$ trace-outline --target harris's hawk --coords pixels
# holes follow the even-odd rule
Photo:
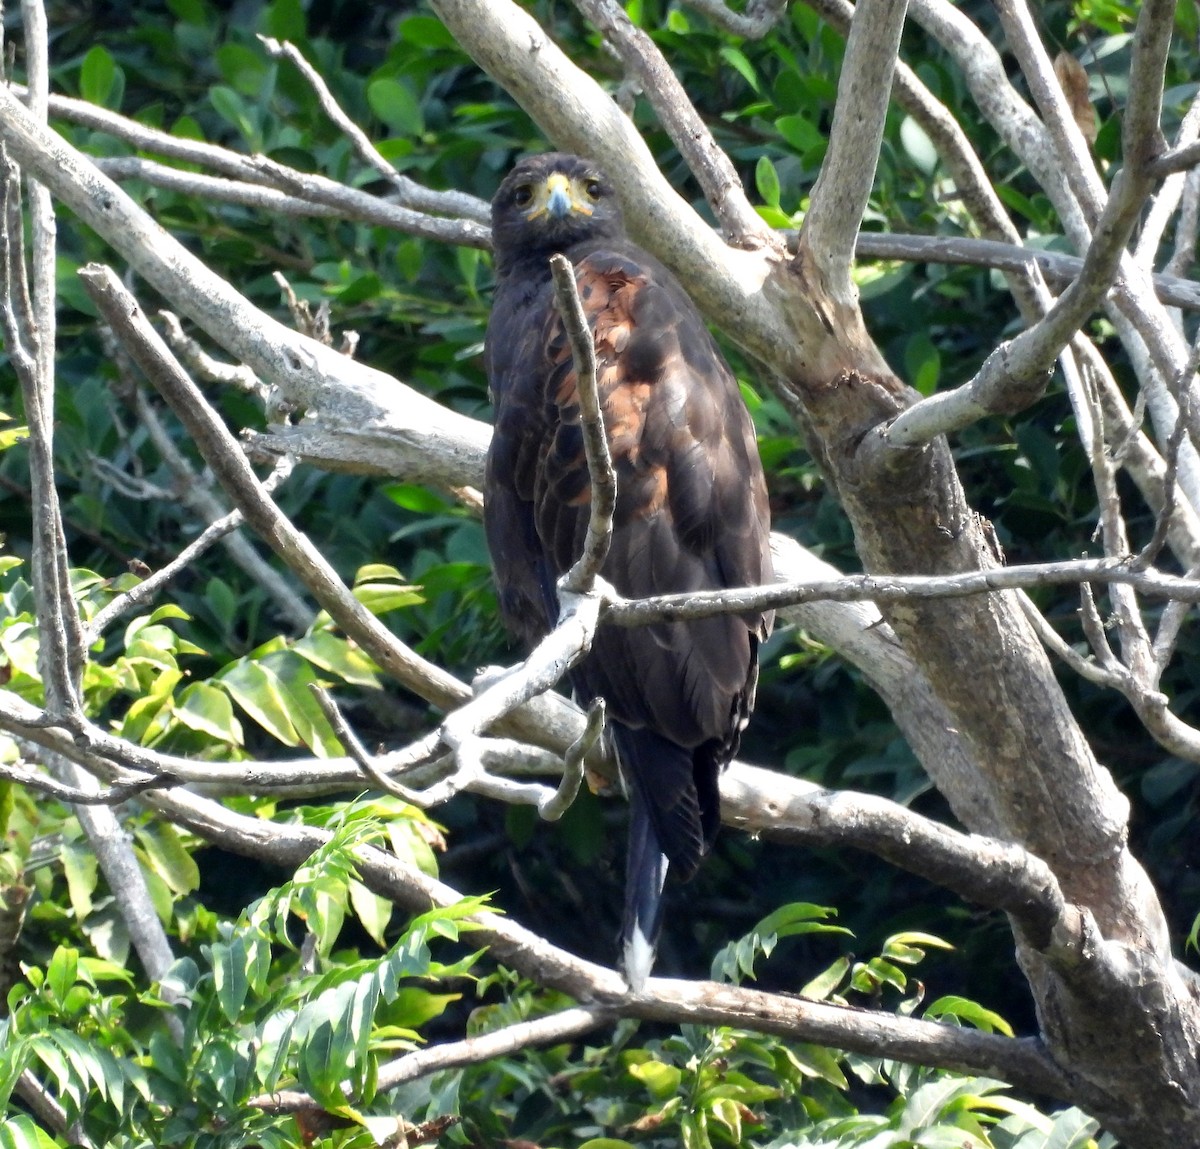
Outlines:
[[[596,343],[598,388],[618,486],[612,545],[601,573],[623,596],[636,597],[757,585],[772,582],[767,492],[752,425],[733,376],[690,299],[669,271],[627,239],[612,183],[593,163],[556,152],[518,162],[491,203],[496,284],[484,355],[495,409],[495,430],[487,461],[484,519],[504,620],[530,645],[545,635],[558,618],[556,582],[581,554],[589,516],[590,488],[570,345],[555,304],[548,257],[561,252],[574,264],[579,292]],[[630,985],[639,990],[649,973],[661,918],[662,889],[668,867],[682,880],[691,877],[714,840],[720,821],[718,775],[735,753],[755,697],[758,647],[771,630],[772,614],[758,612],[635,628],[601,627],[590,654],[570,673],[575,693],[585,703],[603,696],[632,807],[623,932],[623,966]]]

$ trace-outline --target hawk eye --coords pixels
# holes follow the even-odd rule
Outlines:
[[[514,202],[519,207],[527,206],[532,200],[534,194],[530,185],[525,184],[518,187],[514,194]]]
[[[598,179],[588,179],[585,184],[584,190],[589,198],[593,200],[599,200],[601,193],[601,185]]]

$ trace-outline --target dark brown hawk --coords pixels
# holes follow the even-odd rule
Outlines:
[[[671,272],[627,239],[612,184],[593,164],[572,155],[548,154],[521,161],[504,180],[491,204],[497,288],[484,352],[496,416],[487,465],[484,519],[505,621],[530,645],[545,635],[558,617],[556,582],[580,555],[588,522],[590,491],[571,350],[554,301],[549,256],[561,252],[574,264],[580,296],[595,339],[599,391],[618,487],[612,546],[601,573],[625,597],[754,586],[772,581],[767,494],[752,424],[734,378],[694,306]],[[623,967],[635,990],[648,976],[661,917],[661,895],[668,866],[682,880],[691,877],[714,840],[720,821],[718,778],[734,753],[755,699],[758,645],[771,631],[771,613],[752,613],[631,629],[601,627],[591,653],[570,675],[581,702],[603,696],[632,806],[623,934]]]

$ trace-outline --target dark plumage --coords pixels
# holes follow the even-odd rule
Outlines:
[[[556,581],[580,555],[587,526],[590,492],[570,347],[554,302],[548,258],[558,251],[570,258],[596,345],[599,389],[618,485],[613,541],[602,575],[629,597],[763,584],[772,581],[766,489],[751,422],[732,374],[683,288],[665,268],[626,238],[613,186],[592,164],[576,156],[550,154],[521,161],[505,179],[492,202],[497,285],[484,354],[495,407],[495,431],[486,466],[485,523],[504,619],[528,644],[543,638],[558,616]],[[648,975],[660,922],[662,885],[668,865],[679,878],[690,878],[713,843],[720,821],[718,777],[736,749],[754,700],[758,646],[771,630],[772,615],[756,613],[634,629],[602,627],[590,654],[572,673],[573,688],[584,703],[603,695],[632,804],[624,931],[624,968],[635,989]]]

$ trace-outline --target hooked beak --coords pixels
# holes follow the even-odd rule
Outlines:
[[[566,177],[560,173],[553,173],[546,182],[547,193],[546,208],[549,214],[557,218],[564,218],[569,214],[573,206],[570,184]]]
[[[560,172],[555,172],[548,177],[533,206],[526,214],[528,219],[533,220],[547,214],[556,219],[564,219],[574,211],[590,217],[593,213],[592,206],[575,195],[570,181],[567,176]]]

